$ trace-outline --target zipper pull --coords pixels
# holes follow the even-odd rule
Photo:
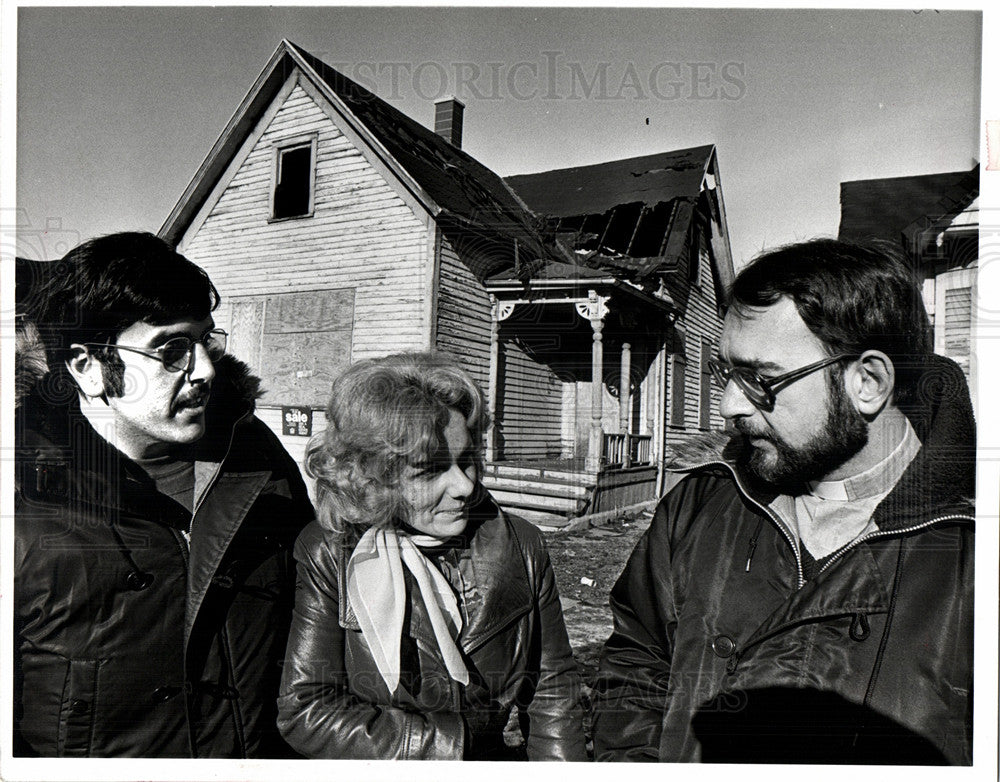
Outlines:
[[[751,568],[751,563],[757,546],[759,535],[764,521],[762,517],[758,522],[757,526],[749,542],[748,547],[746,563],[745,568],[745,572],[749,573]]]

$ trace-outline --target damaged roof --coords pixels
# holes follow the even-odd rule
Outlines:
[[[540,214],[562,217],[584,214],[601,213],[621,204],[639,202],[649,206],[683,196],[694,197],[698,195],[710,157],[714,149],[712,144],[687,149],[597,164],[508,177],[504,180],[532,210]]]
[[[676,268],[698,208],[700,191],[716,151],[713,145],[503,179],[457,147],[297,45],[283,39],[160,230],[160,236],[175,245],[208,200],[254,127],[293,74],[309,80],[348,126],[352,127],[434,218],[478,279],[516,279],[608,276],[637,281]],[[709,207],[721,225],[724,220],[718,200]]]
[[[540,216],[543,238],[551,246],[557,247],[560,255],[582,268],[600,270],[633,279],[641,279],[656,273],[674,269],[685,247],[704,181],[712,160],[714,145],[707,145],[686,149],[586,166],[508,177],[506,181],[529,207]],[[554,269],[535,271],[537,276],[550,277],[556,273]],[[496,275],[502,278],[509,273],[505,270]]]
[[[979,195],[979,163],[967,171],[842,182],[840,191],[841,219],[838,237],[843,240],[862,241],[877,239],[907,243],[914,231],[924,228],[935,222],[953,217],[970,205]]]
[[[484,226],[506,230],[515,225],[531,223],[525,207],[498,175],[438,134],[424,126],[295,44],[288,44],[308,63],[382,143],[392,155],[422,186],[441,209]]]

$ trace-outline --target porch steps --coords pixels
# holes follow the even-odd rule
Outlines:
[[[510,466],[493,463],[486,466],[483,477],[483,484],[501,506],[543,528],[562,528],[569,524],[571,519],[585,512],[591,500],[597,477],[589,474],[542,467]]]

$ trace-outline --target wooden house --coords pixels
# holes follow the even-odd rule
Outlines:
[[[924,302],[931,319],[935,352],[953,358],[963,369],[969,381],[974,404],[976,400],[976,369],[973,339],[979,252],[979,164],[968,171],[844,182],[841,186],[841,218],[839,238],[850,240],[886,240],[900,246],[922,280]]]
[[[494,424],[488,435],[486,482],[501,501],[540,521],[632,505],[655,498],[672,442],[722,425],[706,364],[721,334],[720,294],[733,275],[716,150],[708,146],[591,166],[502,179],[461,149],[462,104],[452,99],[438,102],[434,133],[295,45],[281,42],[164,224],[159,234],[208,271],[224,299],[216,320],[231,332],[231,350],[262,376],[267,393],[258,410],[295,456],[302,456],[305,432],[320,430],[331,380],[351,362],[402,350],[441,350],[457,356],[486,391]]]

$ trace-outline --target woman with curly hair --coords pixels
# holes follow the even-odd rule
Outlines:
[[[531,524],[502,512],[480,484],[482,436],[488,422],[483,397],[471,377],[454,362],[436,354],[402,354],[355,364],[334,382],[327,413],[328,429],[309,444],[306,469],[316,480],[318,518],[297,541],[298,588],[279,701],[279,726],[288,743],[307,757],[367,759],[516,759],[518,753],[506,747],[502,734],[515,705],[530,760],[585,760],[579,679],[568,641],[553,573],[542,537]]]

